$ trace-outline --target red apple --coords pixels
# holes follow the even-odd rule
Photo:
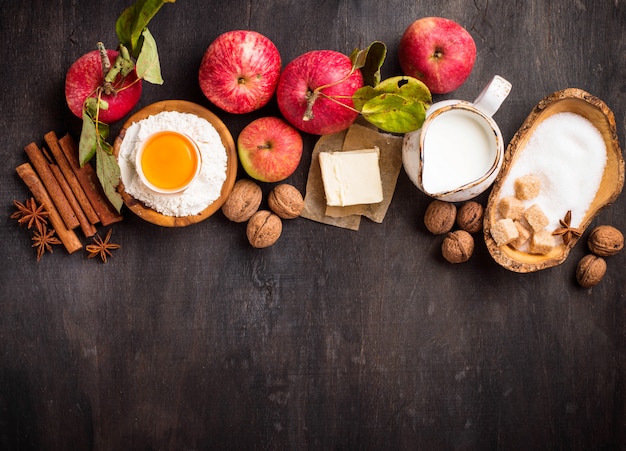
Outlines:
[[[71,65],[66,75],[65,84],[65,93],[67,104],[74,115],[81,118],[85,100],[89,97],[97,97],[100,90],[102,99],[108,103],[108,109],[99,109],[99,120],[108,124],[112,123],[124,117],[132,110],[139,100],[142,90],[142,81],[138,79],[134,70],[125,77],[118,75],[112,85],[114,91],[110,93],[103,92],[104,79],[102,61],[99,50],[94,50],[83,55]],[[118,55],[117,51],[106,50],[112,65]]]
[[[290,62],[285,68],[280,78],[277,89],[277,102],[282,115],[295,127],[305,132],[318,135],[332,134],[348,128],[356,119],[359,113],[353,107],[352,96],[355,91],[363,86],[363,77],[359,69],[352,71],[352,63],[349,57],[339,52],[328,50],[314,50],[301,55]]]
[[[281,63],[280,53],[271,40],[258,32],[246,30],[233,30],[225,33],[217,37],[206,50],[202,59],[198,75],[200,87],[207,99],[220,108],[230,113],[242,114],[256,110],[267,104],[273,95],[280,75]]]
[[[275,182],[283,180],[290,176],[296,169],[300,161],[303,149],[303,141],[299,132],[283,120],[276,117],[264,117],[255,120],[246,126],[238,136],[237,145],[239,159],[246,173],[254,179],[264,182]]]
[[[472,71],[476,57],[476,46],[474,40],[467,30],[457,23],[449,19],[438,17],[425,17],[417,20],[407,27],[400,41],[398,51],[400,65],[404,74],[418,79],[425,83],[431,92],[437,94],[443,94],[451,92],[463,84]]]

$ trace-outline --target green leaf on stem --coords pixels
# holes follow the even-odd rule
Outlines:
[[[109,125],[97,120],[99,109],[108,109],[108,103],[100,99],[94,98],[88,98],[85,102],[83,109],[83,124],[79,144],[79,162],[81,167],[88,163],[95,155],[96,159],[96,173],[100,183],[107,197],[111,203],[119,212],[123,202],[121,196],[116,190],[120,177],[120,169],[116,159],[113,155],[111,146],[107,141],[110,131]]]
[[[120,53],[119,51],[118,59],[121,55],[121,60],[120,65],[121,67],[120,72],[124,77],[131,73],[135,67],[135,64],[128,50],[124,45],[120,43],[119,47]]]
[[[83,110],[82,119],[83,120],[79,144],[79,162],[81,167],[85,165],[88,161],[92,159],[95,154],[96,143],[97,141],[95,124],[92,118]]]
[[[394,94],[383,94],[372,99],[366,103],[361,113],[366,120],[383,130],[394,133],[407,133],[419,129],[424,122],[426,109],[423,102],[418,101],[414,102],[401,96]]]
[[[120,74],[124,77],[130,73],[135,68],[135,64],[130,55],[127,48],[122,44],[120,44],[120,51],[117,56],[113,65],[107,73],[104,80],[110,83],[114,83],[118,75]]]
[[[160,64],[158,56],[156,41],[147,28],[145,28],[142,34],[144,38],[142,47],[137,60],[136,68],[137,76],[144,79],[149,82],[155,84],[163,84],[163,80],[161,74]]]
[[[91,160],[95,154],[99,139],[104,139],[108,138],[109,128],[107,124],[97,121],[98,112],[100,109],[104,110],[108,109],[108,102],[91,97],[86,99],[83,109],[82,118],[83,122],[81,132],[79,144],[79,162],[81,167]]]
[[[119,183],[121,174],[119,166],[115,157],[112,152],[112,148],[107,142],[103,140],[96,150],[96,170],[97,176],[108,199],[118,212],[120,212],[123,204],[123,199],[116,189]]]
[[[356,91],[353,96],[353,102],[355,107],[367,121],[386,131],[394,133],[407,133],[421,128],[425,118],[425,113],[432,101],[431,94],[425,84],[415,78],[406,76],[388,78],[375,87],[366,86]]]
[[[165,3],[175,3],[175,0],[137,0],[135,3],[123,11],[116,21],[116,31],[119,41],[129,49],[133,57],[137,58],[141,50],[144,30],[150,21]]]
[[[373,87],[377,86],[380,82],[381,78],[381,74],[380,70],[384,62],[387,51],[385,44],[379,41],[374,41],[365,49],[355,49],[350,56],[353,65],[353,69],[361,69],[364,80],[364,84]]]
[[[383,94],[397,94],[411,99],[417,101],[421,101],[427,103],[432,103],[432,98],[431,93],[425,84],[419,80],[415,78],[407,76],[397,76],[386,79],[375,87],[366,86],[356,91],[353,97],[353,101],[356,109],[360,111],[365,103],[376,96]]]

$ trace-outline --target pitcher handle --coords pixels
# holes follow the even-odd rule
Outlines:
[[[492,117],[497,111],[510,92],[512,86],[510,82],[498,75],[495,75],[488,85],[483,90],[473,103],[475,108],[476,108],[483,112],[487,116]]]

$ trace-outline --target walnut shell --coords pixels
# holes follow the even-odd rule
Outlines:
[[[429,204],[424,215],[424,223],[427,229],[432,233],[436,235],[446,233],[450,231],[454,225],[456,217],[457,209],[453,203],[439,200],[435,200]]]
[[[251,245],[256,248],[264,248],[273,245],[278,239],[282,232],[282,221],[277,215],[267,210],[260,210],[253,214],[248,223],[246,231],[247,237]]]
[[[268,204],[271,210],[282,219],[294,219],[300,215],[304,207],[304,200],[302,195],[299,190],[292,185],[284,183],[275,186],[268,196]]]
[[[458,209],[456,218],[456,222],[460,229],[464,230],[471,234],[477,233],[482,229],[484,208],[480,203],[473,201],[468,201],[461,205]]]
[[[614,227],[607,225],[602,225],[593,229],[588,238],[588,246],[592,253],[598,256],[605,257],[612,256],[618,253],[624,246],[624,236],[619,230]]]
[[[444,239],[442,245],[442,255],[449,263],[462,263],[467,261],[473,253],[474,247],[474,240],[471,234],[463,230],[456,230],[456,231],[448,233]]]
[[[607,267],[606,262],[603,258],[592,254],[587,254],[578,263],[576,271],[576,278],[578,282],[582,287],[587,288],[593,287],[599,283],[605,275]]]
[[[262,199],[262,191],[259,185],[253,181],[248,179],[240,179],[235,184],[230,194],[222,207],[223,214],[231,221],[240,223],[249,220],[254,213],[258,210]]]

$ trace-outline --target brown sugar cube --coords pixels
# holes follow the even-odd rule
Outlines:
[[[555,244],[555,240],[553,235],[549,232],[545,230],[540,231],[536,232],[532,235],[530,246],[530,251],[535,254],[540,254],[544,255],[550,252],[554,248]]]
[[[514,240],[508,243],[513,247],[519,250],[529,239],[531,236],[531,232],[522,223],[518,221],[514,221],[516,227],[518,231],[518,237]]]
[[[515,224],[513,220],[509,218],[505,218],[497,221],[493,226],[490,231],[491,234],[498,247],[508,244],[519,237],[519,233]]]
[[[524,211],[524,217],[534,232],[540,231],[544,228],[549,224],[549,220],[537,203],[532,205]]]
[[[513,196],[508,196],[501,199],[498,205],[499,210],[501,215],[505,218],[509,218],[514,220],[518,220],[522,218],[525,207],[522,201]]]
[[[529,200],[534,198],[538,196],[541,188],[541,182],[538,177],[531,174],[520,177],[514,181],[514,186],[515,194],[518,199],[523,200]]]

